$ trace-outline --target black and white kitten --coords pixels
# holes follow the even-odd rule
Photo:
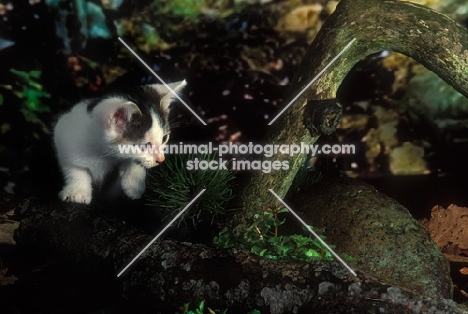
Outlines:
[[[59,162],[65,181],[65,185],[59,194],[59,198],[64,201],[90,204],[92,197],[93,186],[100,188],[106,176],[113,171],[118,170],[120,185],[124,193],[131,199],[137,199],[141,197],[145,190],[146,169],[156,166],[164,161],[164,155],[162,151],[154,152],[132,152],[122,153],[118,146],[127,145],[131,146],[149,145],[156,150],[168,141],[170,131],[168,123],[168,116],[171,104],[176,97],[172,92],[163,85],[156,84],[136,87],[126,91],[115,92],[100,98],[81,101],[68,112],[60,117],[54,130],[54,140]],[[186,84],[185,81],[168,84],[178,95]]]

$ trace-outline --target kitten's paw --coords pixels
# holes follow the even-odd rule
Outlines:
[[[136,180],[138,181],[126,179],[122,178],[122,188],[124,192],[129,198],[134,199],[140,199],[143,195],[145,191],[146,186],[145,185],[145,181],[143,180]]]
[[[90,204],[92,196],[92,192],[91,189],[82,188],[82,187],[65,186],[59,194],[59,199],[63,200],[62,201],[78,203]]]
[[[144,193],[146,188],[145,180],[146,172],[144,168],[138,165],[133,165],[129,171],[125,172],[121,178],[121,185],[124,192],[130,199],[140,199]]]

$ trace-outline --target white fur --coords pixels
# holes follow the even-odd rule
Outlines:
[[[176,98],[177,98],[165,85],[159,84],[155,84],[151,85],[158,93],[165,96],[162,98],[161,103],[162,108],[168,112],[169,110],[170,103]],[[186,86],[186,81],[184,80],[182,81],[169,84],[166,85],[171,89],[178,95],[182,89]]]
[[[65,201],[90,204],[92,196],[92,183],[101,185],[105,175],[113,169],[118,162],[119,158],[109,153],[107,146],[103,144],[116,135],[112,129],[106,133],[101,116],[97,115],[89,115],[87,111],[87,105],[88,101],[83,101],[76,105],[71,111],[60,118],[54,130],[54,140],[57,151],[59,163],[63,173],[65,181],[65,186],[59,194],[59,198]],[[107,105],[103,103],[103,108]]]
[[[130,119],[132,114],[140,112],[138,106],[126,100],[118,98],[109,98],[102,101],[93,108],[92,113],[87,112],[88,101],[83,101],[74,106],[71,111],[61,116],[54,130],[54,140],[59,162],[65,181],[65,185],[59,194],[59,198],[64,201],[90,204],[92,197],[92,183],[100,188],[106,175],[118,167],[121,187],[124,193],[131,199],[138,199],[144,194],[145,186],[146,168],[153,167],[164,161],[164,153],[120,154],[116,143],[126,144],[122,140],[122,125],[113,118],[116,110],[123,110],[123,117]],[[164,131],[155,113],[152,113],[153,126],[145,135],[141,143],[126,143],[130,144],[137,144],[150,143],[158,149],[163,143]],[[169,91],[162,99],[160,104],[164,110],[169,111],[169,105],[174,97]],[[172,88],[178,92],[185,86],[185,81],[179,83]],[[160,93],[169,90],[153,85],[156,90]]]
[[[122,188],[124,192],[129,198],[134,199],[138,199],[142,196],[145,191],[145,180],[146,172],[145,168],[141,165],[134,162],[130,162],[129,164],[123,164],[120,170],[121,182]]]

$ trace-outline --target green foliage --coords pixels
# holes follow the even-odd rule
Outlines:
[[[85,38],[89,37],[94,38],[99,38],[110,39],[111,37],[109,30],[106,25],[106,19],[103,10],[102,5],[96,4],[91,1],[79,0],[75,0],[72,5],[66,6],[58,0],[46,0],[45,3],[50,7],[57,10],[62,14],[67,13],[71,15],[75,15],[79,20],[83,21],[80,31],[81,35]],[[57,27],[62,27],[62,25],[57,25]],[[61,31],[65,31],[63,27]]]
[[[41,71],[35,70],[27,72],[14,69],[10,69],[10,71],[14,76],[14,82],[10,85],[3,85],[2,87],[6,90],[12,92],[19,100],[21,104],[21,108],[19,109],[24,116],[26,121],[40,125],[45,133],[49,133],[48,127],[45,125],[37,115],[37,113],[51,112],[48,104],[43,100],[51,97],[51,95],[43,90],[43,86],[39,81],[41,75]],[[3,97],[0,97],[0,106],[3,102]]]
[[[13,92],[18,98],[23,99],[23,103],[25,108],[29,111],[34,112],[49,112],[50,108],[42,102],[42,98],[50,98],[50,94],[43,91],[43,87],[38,81],[41,75],[41,71],[32,71],[28,72],[20,71],[13,69],[9,71],[16,75],[17,79],[17,83],[13,88]]]
[[[181,15],[185,17],[191,18],[195,18],[199,15],[204,4],[204,1],[182,0],[157,0],[152,4],[162,8],[161,13],[171,14],[176,15]]]
[[[279,235],[278,228],[285,223],[285,219],[280,219],[279,215],[288,211],[286,208],[279,207],[277,208],[265,208],[262,214],[255,215],[255,221],[246,230],[242,230],[242,232],[234,231],[229,227],[225,227],[213,241],[215,247],[220,248],[238,247],[249,250],[252,253],[272,259],[289,259],[305,261],[307,262],[313,259],[319,259],[332,260],[333,258],[330,252],[316,239],[311,237],[298,234],[288,235]],[[322,236],[322,239],[326,238]]]
[[[189,303],[184,304],[184,314],[203,314],[205,309],[205,301],[201,301],[198,307],[194,310],[189,310]],[[209,313],[213,312],[214,311],[210,311],[212,310],[208,308]]]
[[[141,27],[142,38],[144,39],[145,45],[149,46],[150,47],[158,47],[158,45],[160,45],[164,42],[161,38],[156,28],[151,25],[147,23],[144,23]]]
[[[106,19],[101,6],[91,2],[87,0],[86,5],[85,14],[83,14],[88,20],[88,33],[91,38],[99,38],[110,39],[111,35],[108,28],[106,24]]]
[[[148,186],[150,192],[147,198],[147,205],[157,207],[158,211],[164,215],[164,220],[168,220],[175,216],[182,209],[204,188],[207,189],[200,198],[180,219],[186,223],[190,219],[195,227],[200,221],[207,220],[211,220],[211,223],[217,221],[218,215],[227,213],[223,206],[233,197],[230,183],[234,178],[233,173],[227,170],[187,170],[186,165],[186,161],[195,159],[211,161],[217,156],[204,154],[205,155],[177,155],[168,157],[164,163],[149,175]]]
[[[196,309],[192,310],[189,309],[190,305],[190,303],[185,303],[181,309],[182,313],[177,312],[176,314],[202,314],[206,313],[211,314],[225,314],[229,313],[227,309],[223,310],[212,310],[211,308],[207,307],[205,309],[205,301],[201,301],[199,305]],[[261,314],[261,312],[257,310],[253,310],[248,312],[247,314]]]

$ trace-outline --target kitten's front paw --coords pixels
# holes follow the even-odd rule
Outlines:
[[[122,189],[127,196],[131,199],[140,199],[144,193],[146,188],[145,180],[146,172],[144,168],[139,165],[132,165],[127,171],[123,173],[121,180]]]
[[[92,194],[92,190],[87,188],[72,186],[65,186],[59,194],[59,198],[63,201],[69,202],[80,203],[88,204],[91,202]]]
[[[139,180],[135,181],[135,180],[122,179],[122,188],[125,194],[131,199],[140,199],[144,193],[146,188],[144,180]]]

